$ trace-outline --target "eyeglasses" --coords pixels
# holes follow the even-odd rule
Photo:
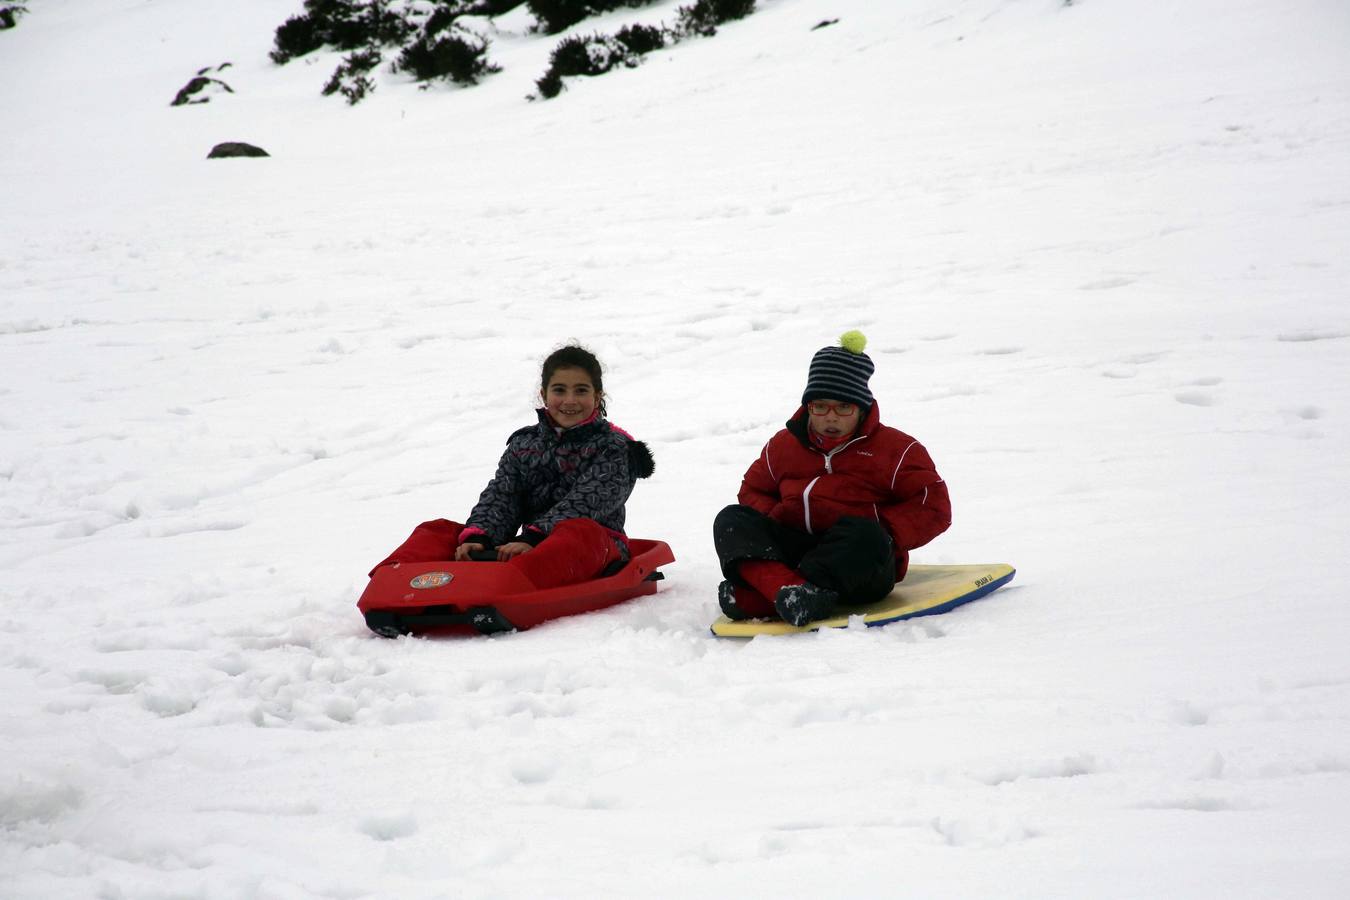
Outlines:
[[[847,417],[853,415],[858,409],[858,405],[850,402],[829,403],[814,401],[807,404],[807,409],[812,416],[824,416],[831,412],[840,417]]]

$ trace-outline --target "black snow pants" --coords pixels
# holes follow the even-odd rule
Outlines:
[[[842,517],[833,527],[820,534],[810,534],[782,525],[749,506],[735,504],[722,509],[714,520],[714,543],[724,577],[738,585],[745,584],[736,574],[739,563],[749,560],[774,560],[793,568],[811,583],[836,591],[847,603],[875,603],[889,594],[895,586],[896,564],[894,547],[890,536],[876,520],[860,517]]]

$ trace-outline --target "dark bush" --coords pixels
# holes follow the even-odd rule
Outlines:
[[[680,8],[677,12],[677,22],[675,29],[679,34],[711,36],[716,33],[716,26],[725,22],[743,18],[754,12],[755,0],[697,0],[693,4]]]
[[[589,0],[527,0],[529,9],[546,33],[555,34],[562,31],[583,20],[595,12]]]
[[[432,36],[444,30],[462,16],[486,16],[491,17],[503,14],[521,5],[524,0],[442,0],[431,13],[423,26],[423,35]]]
[[[754,13],[755,0],[696,0],[692,4],[678,8],[675,23],[672,27],[636,25],[627,26],[611,36],[596,34],[589,37],[574,36],[561,41],[551,54],[549,69],[536,82],[539,95],[545,99],[556,97],[565,87],[564,77],[579,75],[591,76],[604,73],[621,64],[630,67],[640,64],[643,55],[695,35],[714,35],[718,25]],[[572,16],[584,9],[593,12],[601,5],[607,10],[625,6],[643,6],[650,0],[528,0],[529,7],[547,28],[546,14],[564,9]]]
[[[295,16],[287,19],[276,31],[274,38],[274,48],[269,55],[276,64],[284,64],[293,58],[302,56],[323,46],[324,38],[316,22],[307,16]]]
[[[389,9],[387,0],[375,0],[365,4],[352,0],[305,0],[305,15],[290,18],[277,29],[274,39],[274,49],[269,56],[279,65],[325,46],[331,46],[344,50],[400,44],[415,30],[415,25],[402,15]]]
[[[352,50],[365,46],[397,45],[411,34],[416,27],[401,15],[388,9],[387,0],[376,0],[365,7],[349,0],[324,0],[333,6],[334,11],[329,18],[329,31],[327,43],[343,50]]]
[[[420,37],[403,49],[394,67],[396,71],[408,71],[417,81],[427,81],[437,78],[447,78],[457,83],[469,85],[476,84],[480,77],[501,70],[486,59],[488,44],[486,40],[451,35],[437,39],[429,39],[425,36]]]
[[[620,65],[634,67],[640,64],[642,54],[649,50],[637,50],[639,46],[654,49],[664,46],[664,33],[658,27],[632,26],[611,37],[601,34],[565,38],[555,48],[550,57],[550,65],[544,76],[536,80],[536,85],[542,98],[549,99],[557,96],[565,86],[562,79],[567,76],[593,76],[602,74]]]
[[[193,100],[194,96],[216,84],[227,93],[234,93],[233,89],[224,81],[202,75],[198,75],[192,79],[182,88],[178,92],[170,105],[175,106],[209,103],[209,97],[201,97]]]
[[[602,74],[608,67],[599,66],[591,51],[593,42],[601,42],[605,40],[601,34],[589,37],[575,36],[564,39],[555,47],[550,56],[549,68],[543,76],[535,81],[541,96],[548,100],[555,97],[564,89],[563,76]]]
[[[645,26],[638,24],[623,28],[614,35],[615,40],[625,48],[629,53],[640,56],[665,47],[666,38],[664,29],[654,26]]]
[[[521,5],[524,0],[478,0],[470,3],[464,13],[469,15],[498,16],[510,11]]]
[[[24,4],[9,4],[0,7],[0,30],[12,29],[16,26],[19,18],[28,11]]]
[[[458,4],[451,6],[440,6],[428,17],[423,27],[423,36],[431,37],[451,26],[462,13]]]
[[[375,83],[368,73],[382,62],[382,55],[377,48],[367,48],[350,54],[344,58],[321,92],[326,96],[339,92],[346,98],[349,105],[354,105],[375,90]]]
[[[542,76],[536,80],[536,86],[541,97],[545,99],[551,99],[557,96],[565,87],[562,76],[551,68]]]
[[[545,32],[549,34],[556,34],[593,15],[625,8],[637,8],[649,5],[657,0],[526,0],[528,7]]]
[[[589,37],[575,36],[564,39],[555,48],[550,57],[550,68],[557,71],[560,76],[601,75],[611,67],[604,64],[606,54],[593,53],[593,49],[603,50],[605,46],[605,36],[597,34]]]

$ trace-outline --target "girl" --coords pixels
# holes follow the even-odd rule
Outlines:
[[[721,610],[731,619],[776,616],[797,626],[833,615],[839,602],[864,603],[882,600],[905,575],[909,550],[926,544],[950,526],[951,510],[947,490],[925,448],[910,436],[883,424],[868,384],[875,365],[864,352],[865,336],[852,330],[841,337],[840,346],[824,347],[812,357],[801,407],[769,442],[744,476],[737,503],[722,510],[714,521],[714,541],[724,576],[718,592]]]
[[[420,524],[406,541],[376,568],[391,563],[480,558],[486,553],[519,569],[536,588],[547,588],[582,582],[599,575],[612,564],[621,564],[629,559],[624,531],[625,505],[637,479],[651,476],[655,466],[648,447],[606,421],[602,367],[592,352],[571,344],[555,351],[543,362],[537,423],[517,430],[510,437],[496,471],[464,524],[441,519]]]

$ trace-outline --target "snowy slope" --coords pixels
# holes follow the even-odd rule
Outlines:
[[[1341,896],[1350,873],[1350,620],[1338,581],[1347,538],[1350,365],[1350,9],[1336,0],[913,0],[763,0],[752,18],[541,102],[526,102],[554,44],[514,14],[490,26],[500,72],[476,88],[420,90],[392,74],[357,108],[318,95],[337,55],[272,66],[270,36],[299,0],[38,0],[0,43],[0,739],[0,895],[17,897],[852,896]],[[734,644],[709,637],[717,580],[708,527],[762,444],[795,407],[811,352],[853,326],[868,332],[884,418],[925,441],[952,489],[956,523],[917,562],[1013,562],[1015,585],[954,614],[878,629]],[[354,610],[366,570],[422,519],[466,513],[511,431],[530,420],[538,360],[574,336],[606,360],[613,419],[653,446],[659,469],[629,503],[630,534],[668,539],[679,558],[659,594],[605,611],[494,639],[379,641]],[[197,69],[222,63],[234,92],[185,109],[167,104]],[[673,2],[607,16],[578,31],[672,18]],[[224,140],[257,142],[272,159],[205,161]]]

